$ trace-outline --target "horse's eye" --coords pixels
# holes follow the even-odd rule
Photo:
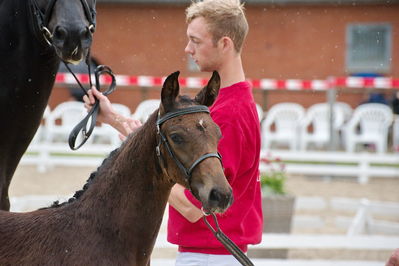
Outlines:
[[[173,133],[175,134],[171,134],[170,137],[172,141],[176,144],[180,144],[183,143],[183,139],[179,134]]]

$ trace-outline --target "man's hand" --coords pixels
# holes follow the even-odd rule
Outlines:
[[[390,257],[386,264],[386,266],[399,266],[399,248],[395,250],[394,251]]]
[[[93,106],[95,102],[95,99],[98,99],[100,103],[100,110],[97,119],[100,122],[112,125],[112,124],[115,119],[115,115],[116,115],[111,103],[107,97],[100,92],[93,86],[88,92],[88,97],[86,94],[83,98],[85,106],[85,107],[89,112]]]
[[[176,184],[172,187],[172,188],[168,201],[171,206],[173,207],[182,215],[189,221],[192,223],[196,222],[203,217],[203,212],[188,200],[185,194],[185,189],[182,185]]]
[[[137,129],[142,125],[140,121],[133,119],[129,117],[125,117],[120,114],[116,113],[109,99],[94,87],[92,87],[88,92],[88,97],[86,94],[83,98],[85,107],[89,112],[94,105],[96,97],[99,101],[100,105],[100,110],[97,119],[99,122],[108,124],[110,125],[120,132],[120,138],[123,140],[131,133]]]

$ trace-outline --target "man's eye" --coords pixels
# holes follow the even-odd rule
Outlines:
[[[171,134],[170,137],[173,142],[177,144],[179,144],[183,143],[183,139],[180,135],[176,134]]]

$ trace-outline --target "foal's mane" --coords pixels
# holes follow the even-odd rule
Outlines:
[[[140,128],[128,135],[125,141],[121,145],[121,146],[111,151],[107,158],[105,158],[100,166],[93,172],[90,175],[82,189],[75,192],[74,195],[65,202],[61,203],[60,204],[58,200],[53,202],[51,206],[40,209],[56,208],[61,207],[68,204],[73,202],[79,199],[90,186],[98,175],[104,168],[106,169],[110,168],[110,166],[120,154],[127,152],[126,149],[130,149],[131,146],[133,149],[143,141],[143,138],[150,136],[149,132],[155,125],[156,118],[158,113],[158,108]]]

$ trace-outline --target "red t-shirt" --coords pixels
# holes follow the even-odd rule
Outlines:
[[[221,155],[225,174],[233,190],[234,200],[232,205],[225,213],[217,215],[220,228],[227,236],[245,252],[247,251],[247,245],[260,243],[262,234],[262,227],[263,219],[261,205],[261,194],[259,178],[260,138],[260,125],[252,92],[251,85],[247,82],[240,82],[231,86],[220,89],[219,95],[210,109],[212,118],[220,128],[223,136],[218,145],[218,150]],[[168,232],[168,241],[179,246],[179,252],[193,252],[211,254],[230,254],[217,239],[201,219],[194,223],[190,222],[170,205],[169,209]],[[192,195],[190,191],[186,189],[185,194],[190,201],[199,208],[203,205]],[[208,216],[208,221],[214,226],[212,218]]]

